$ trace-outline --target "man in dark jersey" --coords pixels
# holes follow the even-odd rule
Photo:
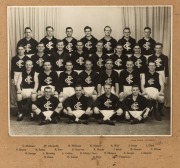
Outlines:
[[[149,70],[149,71],[144,74],[143,74],[142,78],[141,83],[142,94],[148,99],[152,101],[153,106],[154,110],[154,114],[157,120],[160,121],[161,121],[162,109],[164,105],[164,83],[161,75],[155,71],[156,67],[156,66],[155,62],[150,61],[148,66]],[[158,103],[158,111],[156,108],[156,100]]]
[[[140,44],[141,50],[141,54],[146,57],[147,62],[148,60],[148,58],[154,54],[154,50],[156,42],[155,40],[150,37],[151,35],[151,28],[149,27],[145,27],[144,30],[144,37],[138,41],[139,46]]]
[[[65,64],[66,60],[70,59],[69,58],[69,56],[64,50],[64,41],[60,40],[58,40],[57,43],[56,48],[57,46],[57,52],[53,53],[52,56],[52,62],[53,68],[52,66],[53,70],[55,70],[57,72],[58,76],[59,76],[61,72],[65,71]]]
[[[47,34],[44,38],[39,41],[43,43],[44,43],[45,47],[45,52],[44,50],[45,54],[46,54],[50,56],[51,56],[52,53],[56,51],[56,46],[57,40],[53,35],[54,28],[51,26],[47,26],[46,28],[46,32]]]
[[[80,82],[83,88],[84,92],[85,95],[89,97],[93,97],[91,98],[95,101],[97,97],[97,86],[99,78],[99,77],[98,73],[93,70],[92,69],[92,65],[93,67],[92,61],[87,59],[85,62],[85,67],[86,69],[82,72],[79,74]]]
[[[139,94],[140,90],[138,85],[133,85],[132,88],[132,94],[126,97],[123,102],[123,109],[125,112],[125,117],[126,119],[131,121],[131,124],[143,123],[145,118],[147,118],[150,111],[152,107],[151,106],[150,102],[143,96]]]
[[[26,27],[24,31],[25,35],[26,36],[17,43],[17,47],[21,45],[24,46],[25,51],[25,55],[29,57],[30,59],[31,57],[31,56],[35,54],[37,51],[36,47],[38,43],[35,39],[32,38],[32,29],[30,27]]]
[[[111,38],[111,34],[112,30],[110,26],[105,26],[104,30],[105,36],[100,40],[103,41],[103,51],[106,55],[110,56],[110,55],[114,54],[114,50],[116,46],[117,43],[116,38],[115,40],[112,36]]]
[[[18,116],[17,121],[22,121],[23,119],[24,111],[23,107],[25,106],[27,99],[29,99],[30,98],[32,102],[36,101],[38,85],[38,75],[33,69],[33,62],[31,60],[27,60],[25,63],[25,69],[19,77],[17,83],[16,88],[17,86],[17,98],[18,112]],[[33,118],[33,113],[31,113],[31,117]]]
[[[65,51],[70,55],[68,56],[72,56],[72,55],[76,50],[77,41],[73,36],[72,38],[73,30],[71,27],[67,27],[66,30],[66,35],[68,36],[63,39],[65,47]]]
[[[29,57],[25,56],[25,50],[23,45],[19,45],[17,49],[17,55],[13,57],[12,56],[11,63],[11,82],[12,86],[15,86],[17,83],[18,78],[20,74],[25,68],[24,66],[26,61],[30,59]]]
[[[83,41],[84,49],[83,47],[84,52],[88,53],[89,57],[91,57],[93,53],[94,54],[96,51],[96,45],[98,40],[91,34],[92,32],[92,28],[88,26],[87,25],[84,29],[85,35],[86,36],[81,39],[82,43]]]
[[[92,100],[90,98],[83,95],[83,89],[81,85],[76,85],[74,89],[75,89],[75,94],[68,98],[67,98],[64,109],[64,113],[71,119],[67,122],[70,123],[79,123],[88,124],[88,120],[90,116],[91,116],[93,112],[91,108],[92,108]]]
[[[111,89],[112,89],[110,84],[105,84],[104,87],[105,93],[98,97],[94,104],[94,113],[97,119],[99,120],[98,123],[101,124],[115,125],[115,121],[114,123],[113,119],[118,116],[119,118],[123,113],[122,109],[121,108],[120,109],[121,105],[117,96],[112,93],[111,94]]]
[[[32,109],[34,113],[38,115],[39,121],[39,125],[43,125],[51,123],[56,124],[58,122],[58,118],[59,114],[63,108],[62,103],[60,103],[57,97],[52,96],[52,88],[47,86],[44,89],[44,96],[40,98],[36,99],[38,100],[32,104]]]
[[[125,54],[129,57],[131,57],[133,53],[133,49],[136,43],[136,40],[130,36],[131,32],[129,27],[125,27],[123,31],[124,35],[118,42],[118,44],[121,44],[123,46],[124,50],[123,49],[123,54]]]

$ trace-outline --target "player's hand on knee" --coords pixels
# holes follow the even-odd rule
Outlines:
[[[164,96],[164,93],[163,92],[159,92],[159,96]]]
[[[93,95],[98,95],[96,90],[94,90],[93,93]]]
[[[120,107],[116,112],[118,116],[121,116],[123,113],[123,111]]]
[[[92,114],[92,110],[89,108],[84,112],[88,115],[91,115]]]
[[[130,119],[130,116],[128,112],[126,110],[125,115],[126,119]]]
[[[94,107],[94,113],[97,114],[100,112],[98,108],[96,107]]]

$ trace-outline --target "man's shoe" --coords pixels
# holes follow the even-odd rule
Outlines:
[[[137,119],[133,119],[129,122],[133,125],[134,124],[140,123],[141,122]]]
[[[23,114],[19,113],[21,114],[18,114],[17,122],[18,121],[22,121],[23,119]]]
[[[104,123],[108,125],[113,125],[114,127],[115,123],[116,122],[109,120],[105,120],[105,122]]]
[[[156,114],[158,115],[155,115],[155,117],[157,121],[161,121],[162,119],[160,114]]]
[[[53,124],[57,124],[58,123],[58,119],[56,118],[55,118],[51,120],[52,125]]]
[[[50,121],[48,120],[43,120],[39,122],[39,125],[45,125],[50,123]]]
[[[75,121],[71,119],[70,118],[67,122],[67,124],[71,124],[75,123]]]
[[[102,124],[104,124],[104,120],[98,120],[98,122],[97,123],[101,125]]]
[[[80,120],[81,123],[87,125],[89,124],[88,120]]]

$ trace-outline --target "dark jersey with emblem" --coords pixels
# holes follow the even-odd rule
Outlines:
[[[45,48],[44,53],[50,55],[58,49],[56,49],[57,39],[55,37],[51,37],[53,38],[49,40],[46,36],[44,38],[39,41],[42,42],[43,42],[45,46]]]
[[[150,72],[146,72],[145,75],[145,85],[144,86],[145,88],[149,87],[153,87],[158,89],[159,91],[160,89],[159,74],[160,73],[154,72],[152,75]]]
[[[45,54],[44,53],[42,57],[39,57],[38,54],[36,54],[32,56],[31,59],[33,62],[33,69],[38,73],[42,72],[44,69],[43,70],[43,65],[44,61],[49,61],[50,59],[51,58],[47,55]]]
[[[88,109],[86,108],[91,108],[92,106],[92,100],[90,98],[83,95],[78,99],[75,94],[74,95],[68,98],[67,98],[65,106],[65,108],[69,107],[73,110],[82,110],[86,111]]]
[[[77,52],[75,54],[74,52],[71,58],[71,59],[73,62],[73,66],[74,70],[84,70],[85,69],[84,64],[86,59],[88,59],[88,54],[84,52],[81,53],[81,54]]]
[[[134,38],[130,37],[129,40],[126,40],[123,36],[118,42],[119,45],[120,43],[123,47],[123,54],[133,54],[134,53],[133,49],[136,43],[136,40]]]
[[[111,39],[107,41],[105,38],[103,38],[99,41],[103,41],[103,52],[106,54],[113,54],[114,52],[115,46],[116,48],[117,43],[116,38],[115,40],[112,36]]]
[[[156,64],[156,71],[165,71],[165,77],[168,77],[169,75],[168,61],[168,57],[162,54],[159,56],[154,55],[150,57],[149,56],[148,62],[155,62]]]
[[[86,71],[84,71],[79,74],[80,82],[83,88],[84,87],[90,87],[95,86],[93,87],[97,88],[97,84],[98,84],[99,77],[98,73],[94,72],[96,71],[91,71],[89,75]]]
[[[139,72],[138,72],[134,70],[132,72],[128,72],[125,68],[125,70],[121,71],[119,81],[119,88],[120,92],[123,92],[123,86],[129,86],[138,85],[140,88],[140,76]]]
[[[97,99],[94,104],[94,107],[96,107],[100,110],[116,110],[114,111],[118,110],[119,107],[120,109],[120,102],[117,96],[111,93],[110,97],[107,97],[105,93],[103,94],[97,98]]]
[[[125,111],[142,111],[146,108],[151,108],[150,102],[143,96],[139,95],[137,96],[136,100],[133,100],[133,96],[132,94],[128,96],[124,99],[124,100],[122,104],[124,112]]]
[[[111,76],[107,75],[106,70],[102,70],[99,74],[99,82],[97,82],[103,86],[106,84],[109,84],[115,87],[115,83],[118,83],[118,73],[116,71],[112,70],[111,74],[109,75]]]
[[[139,40],[138,43],[140,45],[141,49],[141,54],[144,55],[150,55],[154,53],[154,50],[156,42],[155,40],[151,38],[148,40],[147,40],[144,38],[143,38]]]
[[[38,44],[38,42],[34,39],[32,38],[28,40],[25,38],[21,39],[17,44],[17,47],[21,45],[23,45],[25,49],[25,54],[35,54],[37,51],[36,47]]]
[[[116,54],[111,55],[110,58],[111,59],[113,60],[113,69],[120,70],[125,69],[126,59],[127,56],[125,55],[120,55],[120,56],[115,53]]]
[[[75,38],[71,38],[73,39],[69,42],[69,40],[68,42],[66,38],[63,39],[65,47],[65,51],[70,55],[72,55],[76,50],[77,40]]]
[[[48,76],[48,73],[47,75],[44,71],[40,73],[38,77],[39,81],[39,88],[40,90],[41,86],[46,86],[50,85],[54,86],[56,91],[57,91],[58,87],[57,86],[58,76],[56,72],[55,71],[51,71]]]
[[[78,82],[78,73],[74,71],[73,71],[69,74],[66,72],[62,72],[59,77],[59,81],[58,83],[59,89],[58,89],[60,93],[62,91],[64,87],[74,87]]]
[[[133,55],[130,59],[133,61],[134,65],[134,70],[138,71],[140,73],[145,73],[147,71],[146,58],[145,57],[141,55],[139,58]]]
[[[65,63],[69,58],[69,56],[64,50],[61,54],[61,55],[57,52],[53,53],[52,56],[53,60],[52,58],[52,66],[53,70],[58,71],[65,71]]]
[[[35,74],[35,71],[32,70],[30,73],[27,73],[27,71],[22,71],[22,78],[21,87],[25,89],[33,89],[35,84],[34,78]]]
[[[11,63],[11,79],[14,79],[14,72],[23,72],[21,71],[25,70],[25,62],[28,60],[30,60],[30,58],[26,56],[25,56],[22,58],[20,59],[17,55],[13,57],[12,56]]]
[[[80,40],[82,41],[84,46],[83,51],[89,54],[90,55],[91,55],[96,52],[96,45],[98,40],[93,36],[92,35],[91,39],[87,39],[86,35],[85,37],[84,37]]]
[[[51,96],[49,99],[45,98],[45,96],[42,97],[37,99],[37,102],[36,100],[35,104],[42,112],[47,111],[54,111],[57,107],[59,103],[59,101],[57,97]]]

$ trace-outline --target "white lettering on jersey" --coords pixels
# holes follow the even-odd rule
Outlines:
[[[48,112],[52,107],[49,105],[53,104],[49,101],[48,100],[46,104],[44,104],[44,106],[47,110]]]
[[[115,62],[115,65],[119,66],[117,67],[122,66],[122,60],[121,59],[117,59]]]
[[[106,84],[112,85],[112,80],[113,79],[109,78],[105,81],[105,85]]]
[[[105,42],[107,43],[103,46],[108,50],[111,50],[112,49],[111,44],[111,42]]]
[[[146,50],[149,50],[150,48],[150,44],[151,46],[150,42],[146,42],[143,46]]]
[[[89,84],[92,83],[92,80],[90,76],[88,76],[85,80],[85,82]]]
[[[128,51],[132,48],[131,47],[130,48],[131,44],[132,43],[126,42],[123,47]]]
[[[24,61],[22,60],[20,60],[16,62],[16,65],[20,68],[24,66]]]
[[[101,68],[103,66],[103,62],[102,58],[99,58],[98,62],[97,60],[97,65]]]
[[[76,102],[78,103],[74,105],[74,109],[79,110],[83,109],[82,108],[81,106],[82,106],[81,102]]]
[[[25,80],[26,83],[31,84],[32,80],[31,81],[32,78],[29,74]]]
[[[76,61],[78,64],[83,65],[84,63],[84,58],[83,57],[79,57]]]
[[[31,44],[26,44],[28,45],[24,46],[26,52],[29,53],[27,52],[31,51]]]
[[[60,60],[56,61],[56,65],[59,67],[62,67],[63,65],[63,59],[58,59]]]
[[[72,76],[68,76],[65,80],[65,82],[69,85],[74,82],[71,81],[73,80]]]
[[[161,64],[162,62],[161,58],[157,58],[157,60],[155,62],[157,67],[159,67],[163,65]]]
[[[104,104],[107,108],[111,107],[112,105],[111,106],[112,101],[109,99],[108,98]]]
[[[148,80],[148,83],[151,85],[155,84],[154,83],[154,79],[152,78]]]
[[[86,49],[87,47],[89,51],[92,47],[92,45],[91,41],[88,41],[85,45]]]
[[[141,59],[137,59],[136,63],[135,61],[135,66],[138,66],[136,67],[141,68],[142,64],[141,66],[142,60]]]
[[[48,77],[43,81],[48,84],[48,85],[52,83],[52,78],[50,77]]]
[[[73,50],[72,46],[73,48],[73,44],[72,43],[68,43],[68,46],[67,44],[66,49],[70,52],[74,51]]]
[[[53,42],[51,40],[50,42],[46,44],[46,46],[50,51],[53,47],[52,44],[53,46]]]
[[[136,111],[139,107],[138,108],[139,104],[136,102],[134,102],[131,106],[132,109]]]
[[[39,66],[43,66],[44,59],[43,58],[39,58],[36,62]]]
[[[132,74],[129,74],[127,78],[126,79],[126,80],[128,83],[129,84],[133,83],[133,79],[132,81],[133,78]]]

